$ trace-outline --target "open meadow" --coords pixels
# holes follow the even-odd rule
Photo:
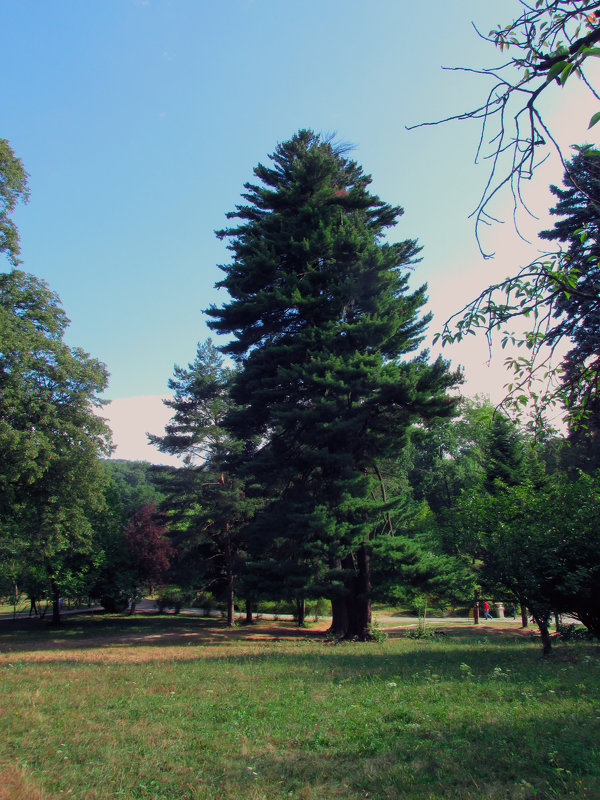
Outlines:
[[[539,640],[510,627],[447,627],[444,635],[416,640],[397,630],[386,642],[336,644],[324,639],[322,622],[300,632],[287,622],[267,622],[228,631],[221,621],[187,617],[144,615],[125,617],[92,614],[65,618],[62,628],[52,630],[45,621],[2,620],[0,629],[0,800],[54,800],[62,796],[86,800],[217,800],[327,800],[402,799],[539,800],[600,797],[600,647],[590,643],[560,644],[549,659],[541,658]]]

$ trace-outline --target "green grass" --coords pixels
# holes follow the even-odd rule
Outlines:
[[[5,599],[0,599],[0,614],[13,614],[15,610],[15,605],[11,602],[9,602]],[[16,606],[16,612],[19,613],[28,612],[30,607],[30,600],[19,600]]]
[[[269,622],[228,632],[219,621],[190,618],[86,616],[66,619],[63,629],[52,629],[42,621],[0,623],[0,763],[8,769],[17,764],[26,783],[32,780],[44,800],[67,796],[81,800],[168,800],[274,800],[383,799],[540,800],[600,797],[600,650],[595,644],[559,646],[551,658],[541,659],[539,643],[508,631],[489,632],[465,627],[435,639],[392,638],[383,644],[329,644],[312,631],[298,637],[292,626],[277,622],[276,634],[269,633]]]

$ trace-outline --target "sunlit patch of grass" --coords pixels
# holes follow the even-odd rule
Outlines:
[[[110,800],[114,798],[167,800],[246,800],[395,798],[477,800],[531,800],[600,797],[599,706],[600,660],[597,646],[579,645],[560,648],[551,659],[540,659],[539,643],[509,635],[451,634],[432,640],[390,639],[386,644],[332,644],[308,634],[299,638],[292,625],[279,624],[273,633],[265,624],[230,632],[213,620],[142,617],[129,621],[118,618],[79,619],[61,629],[12,630],[0,635],[0,705],[9,711],[0,718],[0,758],[30,774],[49,799],[65,794],[81,800]]]
[[[30,778],[21,770],[14,765],[0,763],[0,800],[42,800],[40,793]]]

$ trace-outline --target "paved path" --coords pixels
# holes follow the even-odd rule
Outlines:
[[[385,616],[374,613],[374,621],[388,629],[396,627],[400,628],[418,624],[419,618],[415,616]],[[428,625],[453,624],[473,624],[473,617],[434,617],[428,616],[426,620]],[[203,609],[189,608],[183,608],[180,614],[192,616],[208,616],[219,618],[224,617],[224,612],[216,610],[211,610],[207,612]],[[75,609],[63,608],[60,616],[67,616],[85,613],[102,612],[103,608],[100,605]],[[290,614],[259,613],[254,619],[291,621],[295,618]],[[156,606],[153,600],[143,599],[137,603],[136,610],[145,612],[156,611]],[[520,617],[513,621],[511,617],[501,619],[493,618],[488,624],[511,622],[520,627]],[[29,609],[17,612],[16,618],[23,619],[29,618]],[[10,619],[14,616],[12,612],[0,612],[0,619]],[[236,612],[236,619],[245,619],[245,612]],[[52,613],[51,607],[47,609],[45,618],[50,618]],[[331,619],[329,615],[320,615],[319,619],[326,620]],[[313,621],[313,616],[309,614],[306,621]],[[485,624],[485,620],[480,618],[480,624]],[[30,619],[36,619],[33,615]]]

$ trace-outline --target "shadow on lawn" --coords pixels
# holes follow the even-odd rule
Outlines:
[[[141,613],[134,616],[123,616],[96,613],[76,616],[66,616],[59,627],[52,626],[46,619],[10,619],[0,620],[0,652],[53,649],[101,648],[113,645],[168,647],[191,644],[204,646],[234,644],[246,641],[259,643],[304,640],[325,640],[324,626],[313,629],[299,629],[291,622],[261,622],[251,625],[239,625],[232,629],[228,628],[223,620]]]
[[[401,651],[376,643],[364,645],[347,642],[336,643],[326,639],[327,620],[310,629],[298,629],[293,622],[264,620],[252,625],[228,629],[223,620],[151,614],[140,614],[133,617],[99,614],[65,617],[62,627],[53,627],[45,620],[0,620],[0,654],[31,654],[43,661],[70,661],[80,654],[87,660],[118,659],[129,650],[134,661],[161,660],[195,661],[199,658],[226,658],[233,663],[253,657],[265,657],[272,661],[314,663],[316,659],[333,662],[334,669],[347,669],[350,664],[356,676],[376,675],[384,679],[397,673],[400,663],[408,672],[425,658],[432,671],[447,674],[449,668],[458,673],[460,663],[470,659],[476,664],[507,664],[513,661],[518,650],[527,661],[540,658],[539,644],[527,631],[524,638],[520,629],[466,628],[446,628],[443,637],[406,641],[407,647]],[[573,660],[574,652],[567,646],[556,650],[552,662]],[[407,632],[395,630],[390,637],[390,646]],[[302,644],[314,645],[309,650],[303,649]],[[145,647],[146,653],[134,655]]]
[[[557,800],[564,797],[581,798],[600,797],[600,752],[597,747],[597,722],[592,713],[577,716],[562,713],[549,716],[543,708],[533,707],[503,723],[480,720],[466,709],[464,715],[450,720],[428,720],[422,725],[394,719],[393,711],[384,715],[379,730],[375,727],[364,737],[349,736],[345,749],[335,749],[335,759],[330,759],[327,747],[327,723],[315,735],[315,741],[321,744],[296,754],[258,751],[252,762],[257,774],[268,776],[269,781],[300,789],[311,784],[317,776],[327,776],[327,787],[347,787],[346,796],[363,797],[409,798],[413,800],[430,800],[436,798],[479,800],[485,798],[531,800]]]

